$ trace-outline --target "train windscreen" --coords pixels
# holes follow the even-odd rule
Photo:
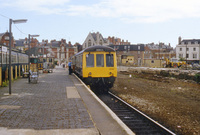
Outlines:
[[[34,64],[38,63],[38,58],[30,58],[30,63],[36,63]]]
[[[99,67],[104,67],[104,55],[102,54],[96,54],[96,66]]]
[[[87,54],[86,57],[86,66],[89,67],[94,67],[94,54]]]
[[[113,54],[106,54],[106,66],[109,67],[114,67],[114,61]]]

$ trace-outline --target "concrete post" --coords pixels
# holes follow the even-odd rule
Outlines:
[[[0,67],[0,84],[2,87],[2,67]]]
[[[15,66],[15,79],[17,79],[17,66]]]
[[[13,66],[11,66],[11,81],[13,81]],[[10,81],[10,80],[9,79],[9,81]]]
[[[21,73],[20,68],[21,70],[20,66],[20,64],[18,70],[19,74],[19,78],[21,75]]]

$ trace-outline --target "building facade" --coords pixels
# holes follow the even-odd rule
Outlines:
[[[9,32],[4,32],[6,33],[0,33],[0,45],[9,46]],[[14,41],[14,39],[12,35],[11,46],[13,48],[15,48]]]
[[[97,32],[98,33],[93,32],[93,33],[90,32],[86,38],[83,44],[82,43],[82,48],[84,49],[91,46],[100,45],[108,45],[106,46],[111,45],[131,45],[131,43],[126,40],[127,41],[122,40],[119,38],[113,37],[115,36],[111,37],[109,36],[108,38],[104,38],[101,33]]]
[[[15,48],[22,51],[25,51],[25,46],[27,43],[25,42],[28,42],[24,39],[18,39],[20,40],[15,40]]]
[[[111,47],[116,50],[117,56],[117,60],[118,64],[126,64],[138,66],[142,66],[144,64],[143,59],[144,61],[144,45],[142,44],[138,44],[140,45],[108,45]]]
[[[171,44],[167,45],[161,42],[158,44],[150,43],[145,45],[144,58],[144,66],[149,67],[163,67],[163,63],[164,63],[167,57],[167,59],[176,58],[176,54],[175,49],[169,45]]]
[[[176,47],[176,56],[179,60],[181,58],[185,59],[188,64],[195,63],[200,63],[200,39],[186,39],[182,40],[181,37],[179,37],[178,44]]]
[[[95,33],[94,32],[92,33],[90,32],[86,38],[83,44],[82,45],[83,49],[84,49],[91,46],[100,45],[108,45],[108,43],[107,42],[99,32]]]
[[[114,36],[112,37],[109,36],[107,39],[108,44],[111,45],[130,45],[131,43],[127,41],[129,40],[123,41],[125,40],[121,40],[121,38],[115,38]]]
[[[39,52],[43,54],[43,57],[54,57],[54,59],[60,66],[60,64],[64,64],[68,63],[69,59],[76,53],[77,53],[77,47],[72,45],[71,42],[69,42],[67,43],[65,39],[63,39],[59,41],[53,40],[52,40],[49,44],[47,40],[42,42],[39,48]]]

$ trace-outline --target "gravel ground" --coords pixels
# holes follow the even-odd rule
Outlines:
[[[117,78],[113,87],[111,91],[116,94],[123,99],[151,117],[160,123],[174,131],[175,133],[183,135],[200,135],[200,84],[190,81],[183,80],[179,80],[174,78],[163,77],[153,74],[132,73],[124,72],[119,72]]]

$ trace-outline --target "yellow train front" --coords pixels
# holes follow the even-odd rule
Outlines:
[[[115,50],[109,47],[105,46],[93,46],[85,49],[73,56],[72,60],[73,70],[76,74],[82,78],[85,83],[91,87],[99,88],[101,87],[106,88],[110,88],[112,87],[116,77],[117,77],[117,65],[116,54]]]

